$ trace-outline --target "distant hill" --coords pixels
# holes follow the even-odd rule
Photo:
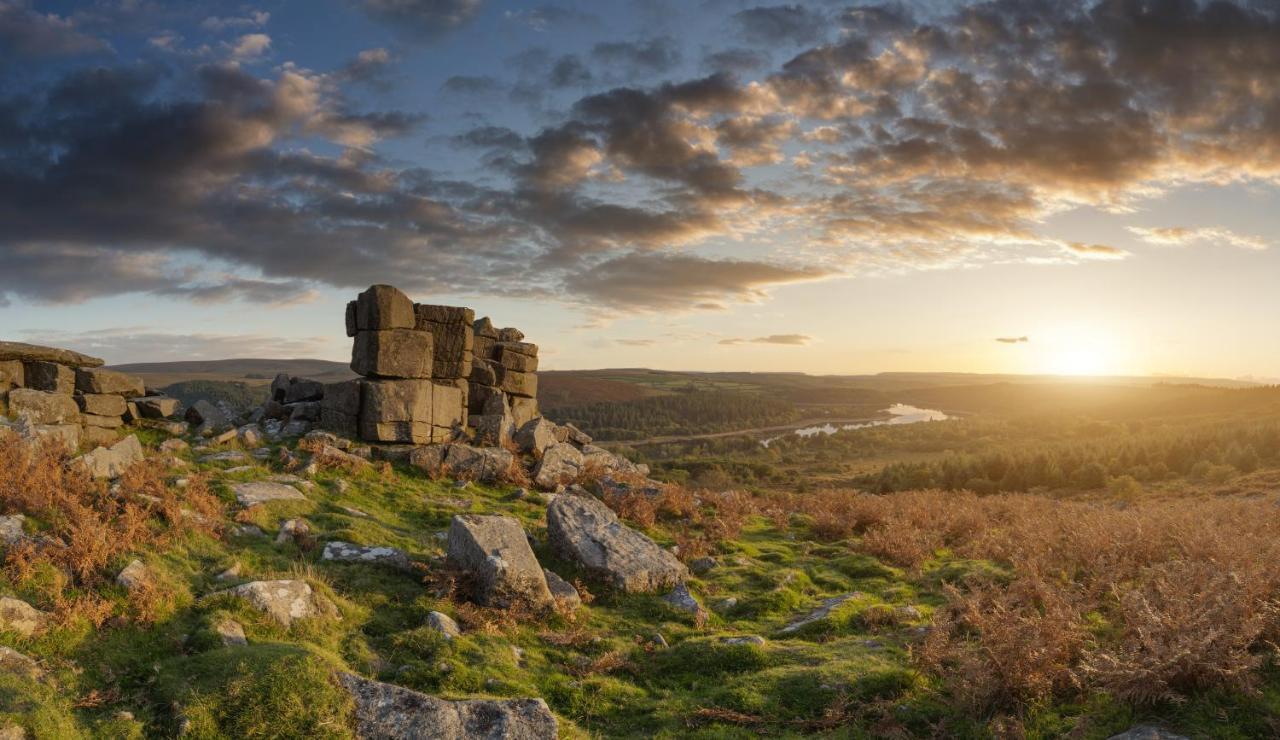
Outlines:
[[[138,363],[115,365],[110,368],[142,377],[147,386],[160,388],[179,382],[198,380],[205,381],[232,381],[241,382],[251,386],[270,383],[276,374],[283,372],[292,375],[310,378],[324,382],[336,382],[356,377],[346,363],[314,359],[277,359],[240,358],[220,360]]]

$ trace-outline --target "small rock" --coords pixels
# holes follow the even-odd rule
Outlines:
[[[190,445],[182,439],[173,438],[164,441],[160,444],[159,449],[164,452],[175,453],[189,449]]]
[[[233,485],[232,490],[237,500],[242,506],[249,507],[270,501],[281,500],[305,500],[305,496],[299,491],[291,486],[280,483],[265,481],[253,481]]]
[[[0,543],[6,546],[13,546],[21,543],[27,539],[24,529],[25,516],[21,514],[11,514],[13,515],[0,516]]]
[[[203,463],[222,462],[231,462],[240,463],[248,461],[250,458],[246,453],[236,450],[226,450],[202,456],[199,461]]]
[[[232,528],[231,532],[233,536],[259,538],[266,536],[263,530],[255,525],[239,525]]]
[[[41,629],[47,624],[50,615],[33,607],[26,602],[12,597],[0,597],[0,630],[17,632],[25,637],[29,637]]]
[[[664,649],[670,647],[664,636],[660,633],[656,633],[651,636],[650,642],[657,647]]]
[[[860,592],[853,592],[824,600],[819,606],[800,618],[794,620],[779,631],[782,634],[791,634],[798,631],[804,627],[824,619],[835,609],[850,600],[862,596]]]
[[[721,637],[721,643],[728,645],[757,645],[762,646],[766,644],[765,638],[757,635],[747,635],[745,636]]]
[[[718,612],[724,613],[733,609],[738,603],[738,599],[735,597],[728,597],[719,602],[715,606],[715,610]]]
[[[225,591],[218,592],[214,595],[230,595],[242,598],[286,627],[290,626],[294,620],[298,619],[337,615],[334,606],[315,593],[308,583],[298,580],[252,581]]]
[[[242,625],[234,620],[227,618],[223,618],[214,625],[214,630],[221,640],[222,644],[227,647],[238,646],[244,646],[248,644]]]
[[[411,563],[406,553],[396,548],[381,546],[360,546],[340,541],[333,541],[326,544],[321,555],[321,560],[340,562],[353,562],[382,563],[406,570],[411,568]]]
[[[332,486],[335,492],[339,494],[346,494],[350,489],[350,484],[344,479],[338,478],[332,481]]]
[[[35,660],[6,646],[0,646],[0,670],[18,674],[32,680],[39,679],[44,673]]]
[[[240,563],[236,562],[216,576],[214,577],[220,581],[237,580],[241,575],[242,571],[242,567]]]
[[[550,570],[544,568],[543,572],[549,589],[558,607],[563,611],[573,611],[581,606],[581,599],[580,595],[575,587]]]
[[[691,593],[686,584],[680,583],[669,593],[662,600],[677,610],[692,614],[699,623],[706,620],[707,612]]]
[[[128,564],[116,577],[116,582],[127,590],[132,591],[148,587],[152,582],[151,573],[141,560],[135,559]]]
[[[301,546],[311,534],[311,527],[305,520],[297,518],[284,521],[279,528],[275,542],[278,546],[292,542]]]
[[[702,557],[694,560],[688,565],[694,574],[701,576],[717,567],[718,563],[715,558],[709,557]]]
[[[430,628],[438,632],[447,640],[451,641],[455,638],[461,636],[461,631],[455,620],[439,611],[431,611],[428,615],[427,623]]]

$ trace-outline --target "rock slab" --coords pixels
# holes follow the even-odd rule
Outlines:
[[[503,516],[457,515],[452,520],[447,539],[447,567],[465,574],[470,579],[475,600],[482,605],[500,608],[507,608],[518,603],[540,606],[551,605],[552,597],[542,570],[517,519]]]
[[[401,687],[371,680],[345,672],[338,679],[355,700],[356,736],[368,740],[417,740],[423,738],[443,740],[548,740],[557,737],[557,721],[543,699],[475,700],[447,701]]]
[[[682,584],[688,575],[686,567],[673,555],[643,534],[625,526],[605,504],[589,496],[575,495],[560,495],[547,508],[548,536],[551,545],[561,556],[578,563],[585,569],[623,592],[652,592]]]

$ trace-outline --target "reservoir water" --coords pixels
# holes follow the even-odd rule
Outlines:
[[[884,411],[891,416],[887,419],[845,424],[826,424],[796,429],[789,433],[803,437],[808,437],[820,434],[829,435],[838,431],[883,426],[887,426],[946,420],[950,417],[938,410],[920,408],[904,404],[895,404]],[[774,437],[761,442],[765,446],[779,437]]]

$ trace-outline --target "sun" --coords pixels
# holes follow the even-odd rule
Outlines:
[[[1099,346],[1090,346],[1082,344],[1055,349],[1049,360],[1047,369],[1052,373],[1059,375],[1097,375],[1104,374],[1110,367],[1109,359],[1105,351]]]

